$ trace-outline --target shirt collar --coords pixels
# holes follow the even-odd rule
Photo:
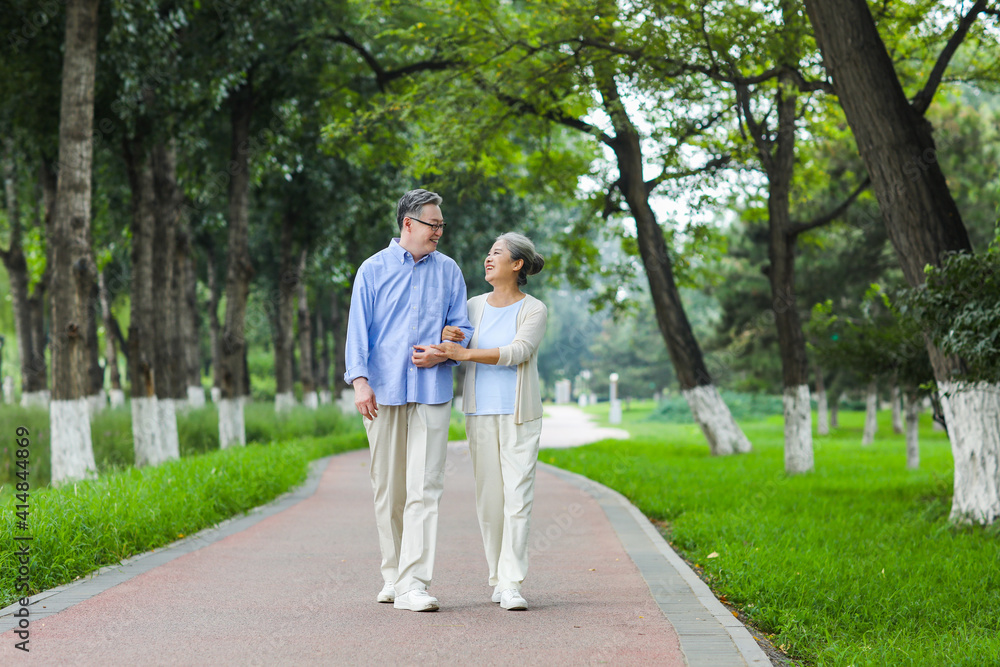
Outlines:
[[[397,259],[399,260],[400,264],[404,264],[407,259],[413,260],[412,254],[401,246],[399,242],[401,238],[395,237],[390,242],[388,249],[393,255]],[[439,252],[435,250],[420,260],[422,261]]]

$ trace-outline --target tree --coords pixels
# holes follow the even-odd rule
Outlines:
[[[97,58],[98,0],[67,0],[66,26],[59,136],[59,171],[51,240],[52,249],[53,399],[50,405],[52,468],[51,477],[54,484],[92,475],[95,469],[87,401],[87,321],[90,316],[91,287],[97,278],[90,240],[90,222],[92,146],[90,140],[94,109],[94,86]]]
[[[124,150],[132,197],[131,208],[131,280],[130,295],[131,309],[128,334],[129,357],[129,373],[131,388],[131,409],[135,466],[157,465],[164,460],[164,450],[161,437],[160,414],[157,403],[155,370],[156,356],[153,269],[153,239],[155,227],[154,200],[154,180],[151,159],[139,139],[125,139]]]
[[[972,246],[942,170],[936,160],[932,129],[923,116],[950,58],[978,16],[987,8],[986,0],[978,0],[958,24],[950,44],[934,67],[931,79],[910,103],[906,96],[865,0],[804,0],[823,57],[869,173],[890,238],[896,250],[907,282],[914,287],[925,281],[925,266],[940,266],[947,252],[971,252]],[[955,465],[955,483],[951,514],[953,520],[989,524],[1000,518],[1000,389],[995,381],[965,383],[968,365],[960,356],[944,353],[928,339],[927,345],[949,431]]]
[[[29,290],[30,274],[28,264],[22,245],[22,228],[21,209],[19,196],[18,169],[15,144],[12,136],[7,136],[4,141],[2,162],[7,215],[10,231],[9,247],[5,250],[0,247],[0,258],[8,274],[10,282],[10,293],[14,315],[21,374],[22,393],[32,391],[33,377],[40,360],[44,373],[44,358],[39,359],[35,357],[36,347],[33,343],[33,330],[31,324],[31,312],[29,300]]]

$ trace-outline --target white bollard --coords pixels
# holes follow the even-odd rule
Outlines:
[[[619,375],[616,372],[609,375],[610,385],[610,401],[609,422],[612,424],[620,424],[622,420],[622,412],[620,402],[617,395]]]

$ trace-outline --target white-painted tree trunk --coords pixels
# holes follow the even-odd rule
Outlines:
[[[696,422],[701,428],[709,444],[712,455],[729,455],[735,453],[745,453],[751,451],[751,444],[734,419],[729,409],[714,385],[704,385],[681,392],[687,401]]]
[[[210,391],[211,399],[213,403],[218,404],[221,398],[221,388],[213,386]]]
[[[295,405],[295,398],[293,392],[283,392],[275,395],[275,411],[278,413],[289,412]]]
[[[319,401],[318,400],[318,395],[316,391],[306,392],[303,396],[303,406],[309,409],[314,410],[318,408]]]
[[[135,463],[136,467],[158,464],[164,460],[160,428],[158,400],[154,395],[152,397],[131,398],[131,408]]]
[[[110,407],[114,409],[122,407],[125,405],[125,395],[123,390],[119,389],[113,389],[109,391]]]
[[[954,493],[950,518],[954,521],[990,524],[1000,518],[1000,383],[979,382],[973,384],[939,383],[939,393],[951,444],[954,462]]]
[[[320,405],[326,405],[332,403],[332,391],[324,389],[319,392],[319,401]]]
[[[905,436],[906,442],[907,464],[908,469],[918,469],[920,456],[919,451],[919,433],[918,428],[919,424],[920,404],[919,400],[912,400],[904,394],[903,401],[905,416]]]
[[[41,391],[23,393],[21,399],[21,406],[27,408],[38,407],[49,408],[51,395],[49,390],[43,390]]]
[[[5,404],[13,404],[14,400],[14,384],[13,379],[9,376],[5,376],[2,381],[2,386],[3,400]]]
[[[87,398],[51,401],[49,405],[51,435],[50,440],[51,462],[51,481],[53,485],[96,476],[96,467],[93,451],[89,407]]]
[[[866,413],[863,434],[862,443],[863,447],[874,443],[874,437],[877,430],[877,406],[878,408],[877,383],[873,379],[869,384],[867,389],[866,406]]]
[[[904,433],[904,427],[901,406],[901,393],[898,385],[893,385],[891,391],[891,397],[892,425],[894,433],[899,434]]]
[[[811,471],[814,466],[811,414],[810,393],[807,383],[795,387],[785,387],[783,395],[785,432],[784,456],[786,474],[797,474]]]
[[[161,436],[161,461],[180,459],[179,448],[179,439],[176,412],[178,400],[170,398],[158,398],[158,419]]]
[[[244,416],[244,401],[241,397],[233,399],[220,398],[218,402],[220,449],[236,446],[246,446],[246,436]]]
[[[829,415],[827,393],[825,389],[817,392],[817,429],[818,435],[828,435],[830,430]]]
[[[200,385],[189,385],[187,388],[187,394],[188,406],[195,409],[203,407],[206,405],[205,389]]]
[[[341,395],[338,402],[343,415],[359,414],[354,403],[355,399],[355,391],[352,386],[341,391]]]

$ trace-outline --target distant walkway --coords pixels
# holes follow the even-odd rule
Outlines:
[[[594,417],[585,413],[577,407],[570,405],[555,405],[545,404],[544,409],[544,415],[541,439],[541,448],[566,448],[595,442],[606,439],[629,439],[629,433],[623,429],[604,427],[598,427],[592,424]]]
[[[410,664],[563,665],[595,664],[727,667],[770,664],[747,631],[712,595],[636,509],[615,492],[578,476],[542,464],[539,469],[532,528],[532,565],[523,591],[530,605],[527,612],[509,612],[492,603],[474,506],[471,464],[465,443],[451,443],[440,515],[438,555],[431,592],[441,600],[440,612],[410,613],[374,601],[381,582],[366,451],[349,452],[318,463],[307,485],[274,504],[98,575],[32,598],[30,655],[14,649],[12,607],[0,612],[0,664],[88,665],[125,664],[324,665]]]

